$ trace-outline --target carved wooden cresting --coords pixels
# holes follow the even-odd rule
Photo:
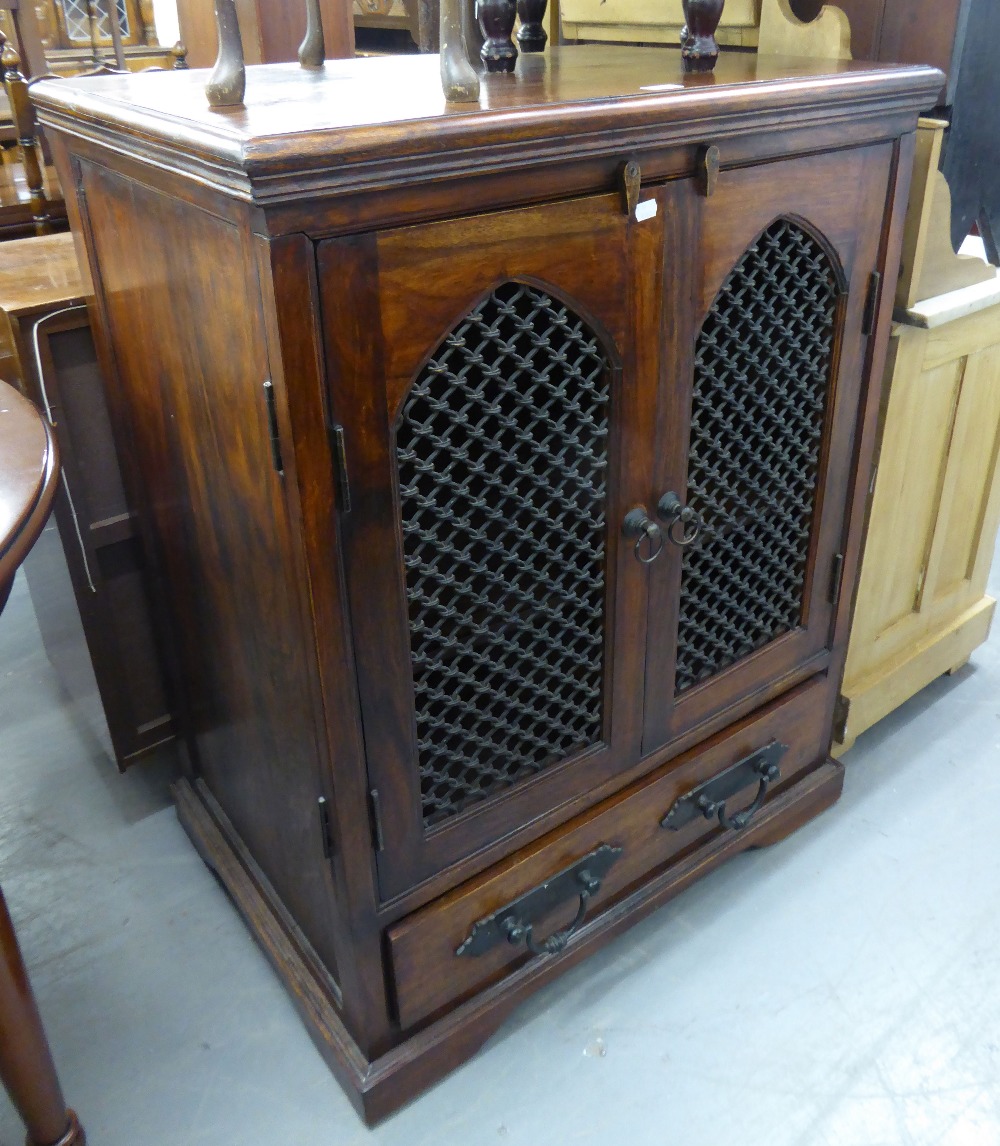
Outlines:
[[[574,47],[519,59],[514,76],[476,73],[458,36],[442,54],[479,87],[477,104],[445,101],[438,58],[383,60],[345,61],[304,76],[297,64],[248,69],[244,108],[220,113],[207,107],[197,73],[40,85],[37,98],[91,253],[115,429],[129,445],[129,493],[154,555],[160,628],[170,650],[192,763],[176,791],[179,814],[293,992],[330,1064],[367,1120],[380,1120],[469,1055],[533,992],[730,856],[778,840],[837,799],[844,775],[828,752],[865,506],[917,112],[941,86],[937,71],[721,56],[711,85],[659,50]],[[152,329],[150,310],[175,320]]]

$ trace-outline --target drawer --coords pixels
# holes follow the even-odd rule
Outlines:
[[[822,678],[806,683],[736,726],[705,742],[599,806],[392,926],[387,935],[399,1022],[404,1030],[502,978],[531,957],[523,939],[513,944],[502,927],[510,914],[530,923],[535,945],[569,925],[582,905],[580,867],[591,877],[601,876],[599,888],[586,900],[586,919],[594,918],[613,902],[716,834],[726,831],[717,816],[708,821],[691,800],[676,802],[712,780],[711,796],[729,818],[753,803],[760,787],[753,766],[777,759],[780,774],[767,793],[782,790],[794,777],[826,757],[828,730],[824,719],[830,682]],[[531,893],[516,913],[504,909]],[[670,828],[660,824],[675,805]],[[739,788],[726,800],[725,789]],[[600,868],[612,860],[605,874]]]

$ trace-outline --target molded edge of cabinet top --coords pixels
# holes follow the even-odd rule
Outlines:
[[[204,95],[208,71],[146,73],[40,82],[31,91],[45,125],[103,143],[142,161],[185,171],[199,181],[260,203],[309,192],[360,190],[383,184],[387,165],[398,176],[392,182],[508,169],[515,157],[532,165],[652,146],[721,138],[773,126],[815,125],[817,121],[917,112],[932,103],[944,78],[935,69],[723,53],[714,75],[685,75],[678,52],[668,49],[580,45],[520,57],[513,75],[483,75],[481,100],[475,105],[445,103],[436,55],[328,61],[321,71],[304,70],[294,63],[248,67],[245,106],[211,110]]]

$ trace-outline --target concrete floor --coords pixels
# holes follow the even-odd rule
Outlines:
[[[92,1146],[268,1146],[373,1143],[388,1146],[574,1143],[740,1146],[1000,1146],[1000,838],[996,829],[1000,781],[1000,631],[954,678],[942,678],[861,739],[849,757],[845,795],[838,805],[782,845],[737,858],[528,1002],[475,1059],[372,1133],[364,1129],[317,1054],[279,984],[223,893],[195,855],[168,804],[169,759],[118,777],[90,714],[68,705],[43,654],[28,595],[20,582],[0,623],[0,870],[69,1100],[84,1120]],[[0,1094],[0,1145],[15,1146],[23,1136],[13,1111]]]

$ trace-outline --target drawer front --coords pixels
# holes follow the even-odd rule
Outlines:
[[[763,786],[767,797],[826,756],[828,732],[824,719],[829,682],[822,678],[805,684],[738,725],[709,740],[583,816],[391,927],[388,939],[400,1026],[406,1029],[505,976],[534,955],[526,948],[528,939],[538,948],[555,933],[564,932],[582,909],[590,920],[622,895],[720,832],[738,830],[738,824],[723,828],[720,818],[730,821],[754,802]],[[767,785],[761,785],[762,774],[776,759],[780,775]],[[531,923],[530,937],[518,924]]]

